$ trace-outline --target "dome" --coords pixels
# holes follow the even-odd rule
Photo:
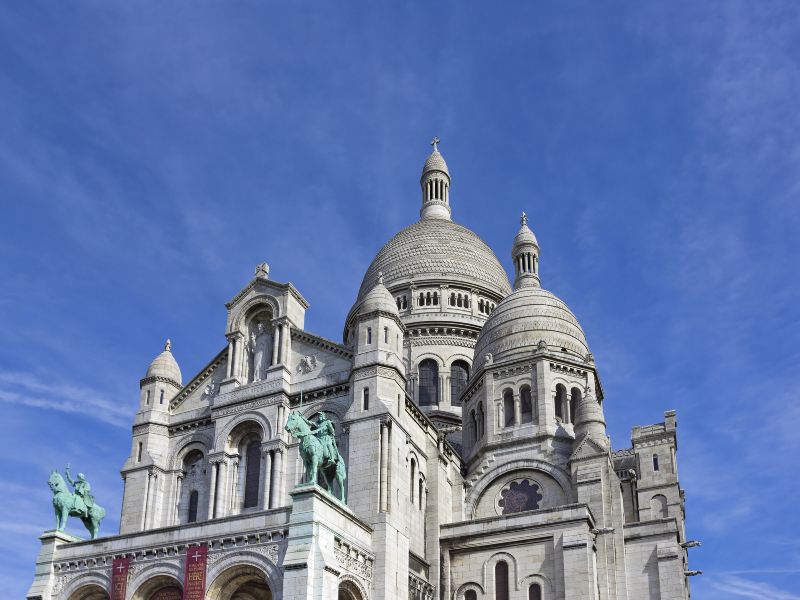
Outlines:
[[[428,157],[424,165],[422,173],[423,176],[430,171],[441,171],[449,176],[449,171],[445,160],[442,154],[436,148]]]
[[[576,318],[563,301],[550,292],[539,287],[521,287],[504,299],[496,308],[482,328],[475,349],[475,365],[483,365],[487,355],[491,353],[493,363],[524,354],[530,354],[537,349],[539,343],[542,339],[551,350],[560,351],[564,349],[573,354],[585,359],[590,351],[583,331]]]
[[[372,289],[366,294],[357,310],[358,314],[364,314],[379,311],[388,312],[397,316],[398,313],[394,298],[387,289],[384,284],[382,274],[379,273],[378,280]]]
[[[182,375],[179,367],[174,357],[171,352],[171,343],[169,339],[165,342],[165,348],[163,352],[158,355],[151,363],[147,370],[145,378],[158,377],[168,379],[182,385]]]
[[[423,219],[402,230],[387,242],[375,257],[364,276],[358,296],[358,301],[362,300],[370,290],[379,273],[383,273],[385,285],[389,290],[399,285],[428,280],[445,280],[462,282],[466,285],[477,285],[486,288],[504,298],[511,290],[507,275],[494,253],[476,234],[467,228],[445,219]]]

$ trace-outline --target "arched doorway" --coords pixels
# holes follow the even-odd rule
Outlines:
[[[181,600],[182,596],[182,586],[174,577],[167,575],[158,575],[149,579],[140,585],[131,597],[131,600]]]
[[[250,565],[238,565],[229,568],[216,577],[207,590],[206,600],[273,600],[273,596],[268,583],[266,575],[262,570]]]
[[[363,600],[363,596],[361,592],[355,584],[349,581],[342,581],[339,587],[338,594],[338,600]]]
[[[69,600],[109,600],[108,592],[99,585],[95,584],[90,584],[80,588],[69,596]]]

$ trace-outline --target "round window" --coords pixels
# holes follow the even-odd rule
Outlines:
[[[540,491],[540,486],[534,481],[526,479],[512,481],[501,490],[497,504],[500,510],[501,514],[511,514],[519,512],[538,509],[543,496]]]

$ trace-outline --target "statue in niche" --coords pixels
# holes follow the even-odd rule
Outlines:
[[[269,356],[271,348],[272,337],[265,326],[263,322],[259,322],[256,327],[256,331],[250,333],[249,347],[252,357],[252,381],[259,381],[266,378],[266,372],[269,365]]]

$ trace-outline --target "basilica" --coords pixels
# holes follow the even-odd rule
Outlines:
[[[124,490],[119,533],[85,540],[65,533],[62,526],[44,532],[27,600],[684,600],[689,598],[688,540],[684,529],[684,495],[677,476],[677,423],[675,411],[665,411],[661,422],[632,428],[630,447],[614,450],[607,435],[600,370],[578,319],[540,276],[540,247],[525,215],[509,228],[511,282],[502,262],[481,238],[452,219],[450,170],[435,142],[422,170],[420,219],[399,232],[380,249],[365,274],[337,342],[305,329],[306,298],[292,284],[273,280],[265,263],[226,304],[225,345],[200,371],[185,379],[168,341],[143,374],[128,458],[121,468]],[[91,533],[92,516],[102,518],[81,478],[70,492],[55,472],[50,484],[66,515],[82,516]],[[334,466],[328,471],[310,466],[309,455]]]

